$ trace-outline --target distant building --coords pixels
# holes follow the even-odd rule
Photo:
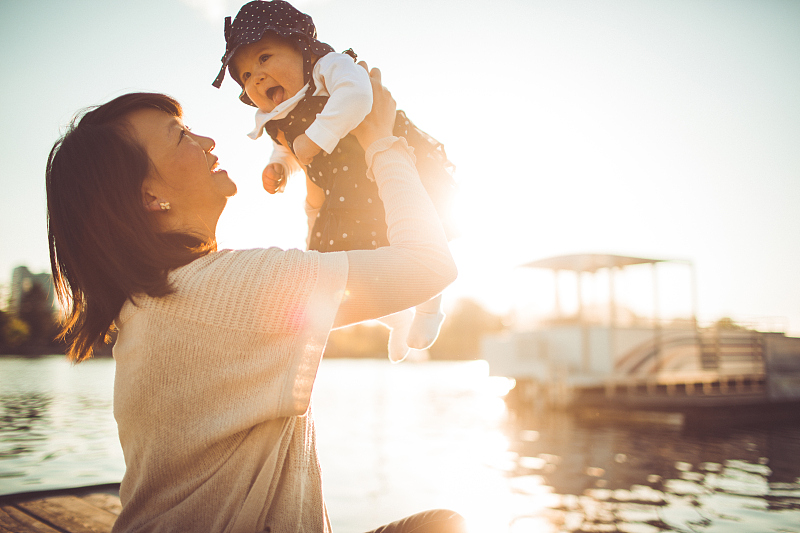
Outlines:
[[[19,312],[23,295],[35,284],[39,284],[45,292],[47,296],[47,301],[51,308],[55,312],[59,310],[56,304],[54,284],[51,273],[32,274],[26,266],[19,266],[12,271],[11,292],[8,310],[15,314]]]

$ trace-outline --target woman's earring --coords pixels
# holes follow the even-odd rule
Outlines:
[[[154,213],[162,212],[170,210],[171,206],[170,202],[166,201],[161,201],[156,197],[150,194],[146,194],[144,200],[144,206],[147,212]]]

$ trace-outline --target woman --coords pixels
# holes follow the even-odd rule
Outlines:
[[[329,330],[392,313],[430,299],[456,278],[456,270],[439,220],[417,177],[411,153],[401,140],[391,136],[395,106],[376,69],[371,72],[375,101],[371,115],[353,132],[362,145],[385,206],[391,245],[377,250],[327,253],[271,249],[215,251],[215,227],[228,197],[236,193],[236,186],[218,166],[212,139],[194,134],[183,125],[179,103],[160,94],[127,94],[87,113],[54,146],[47,164],[47,185],[51,265],[60,296],[72,304],[64,334],[70,343],[69,356],[75,361],[84,360],[113,323],[117,327],[114,411],[127,468],[119,493],[124,506],[114,531],[220,531],[241,532],[330,531],[323,499],[309,396]],[[383,527],[378,531],[462,531],[464,519],[449,511],[429,511]]]

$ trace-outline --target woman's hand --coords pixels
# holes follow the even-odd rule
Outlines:
[[[367,64],[363,61],[358,64],[368,70],[373,92],[373,104],[372,109],[359,126],[352,131],[362,147],[365,151],[377,140],[393,135],[393,130],[396,113],[396,104],[389,91],[381,83],[381,72],[376,68],[369,70]]]

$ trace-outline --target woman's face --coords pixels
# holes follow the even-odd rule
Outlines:
[[[228,198],[236,193],[236,186],[229,178],[226,171],[218,168],[217,157],[211,153],[215,143],[212,139],[194,134],[185,127],[181,119],[156,109],[143,109],[131,113],[127,118],[133,136],[147,152],[153,166],[142,186],[145,205],[150,205],[154,202],[169,202],[170,210],[157,215],[163,229],[170,230],[189,231],[213,238],[215,234],[216,224]]]

